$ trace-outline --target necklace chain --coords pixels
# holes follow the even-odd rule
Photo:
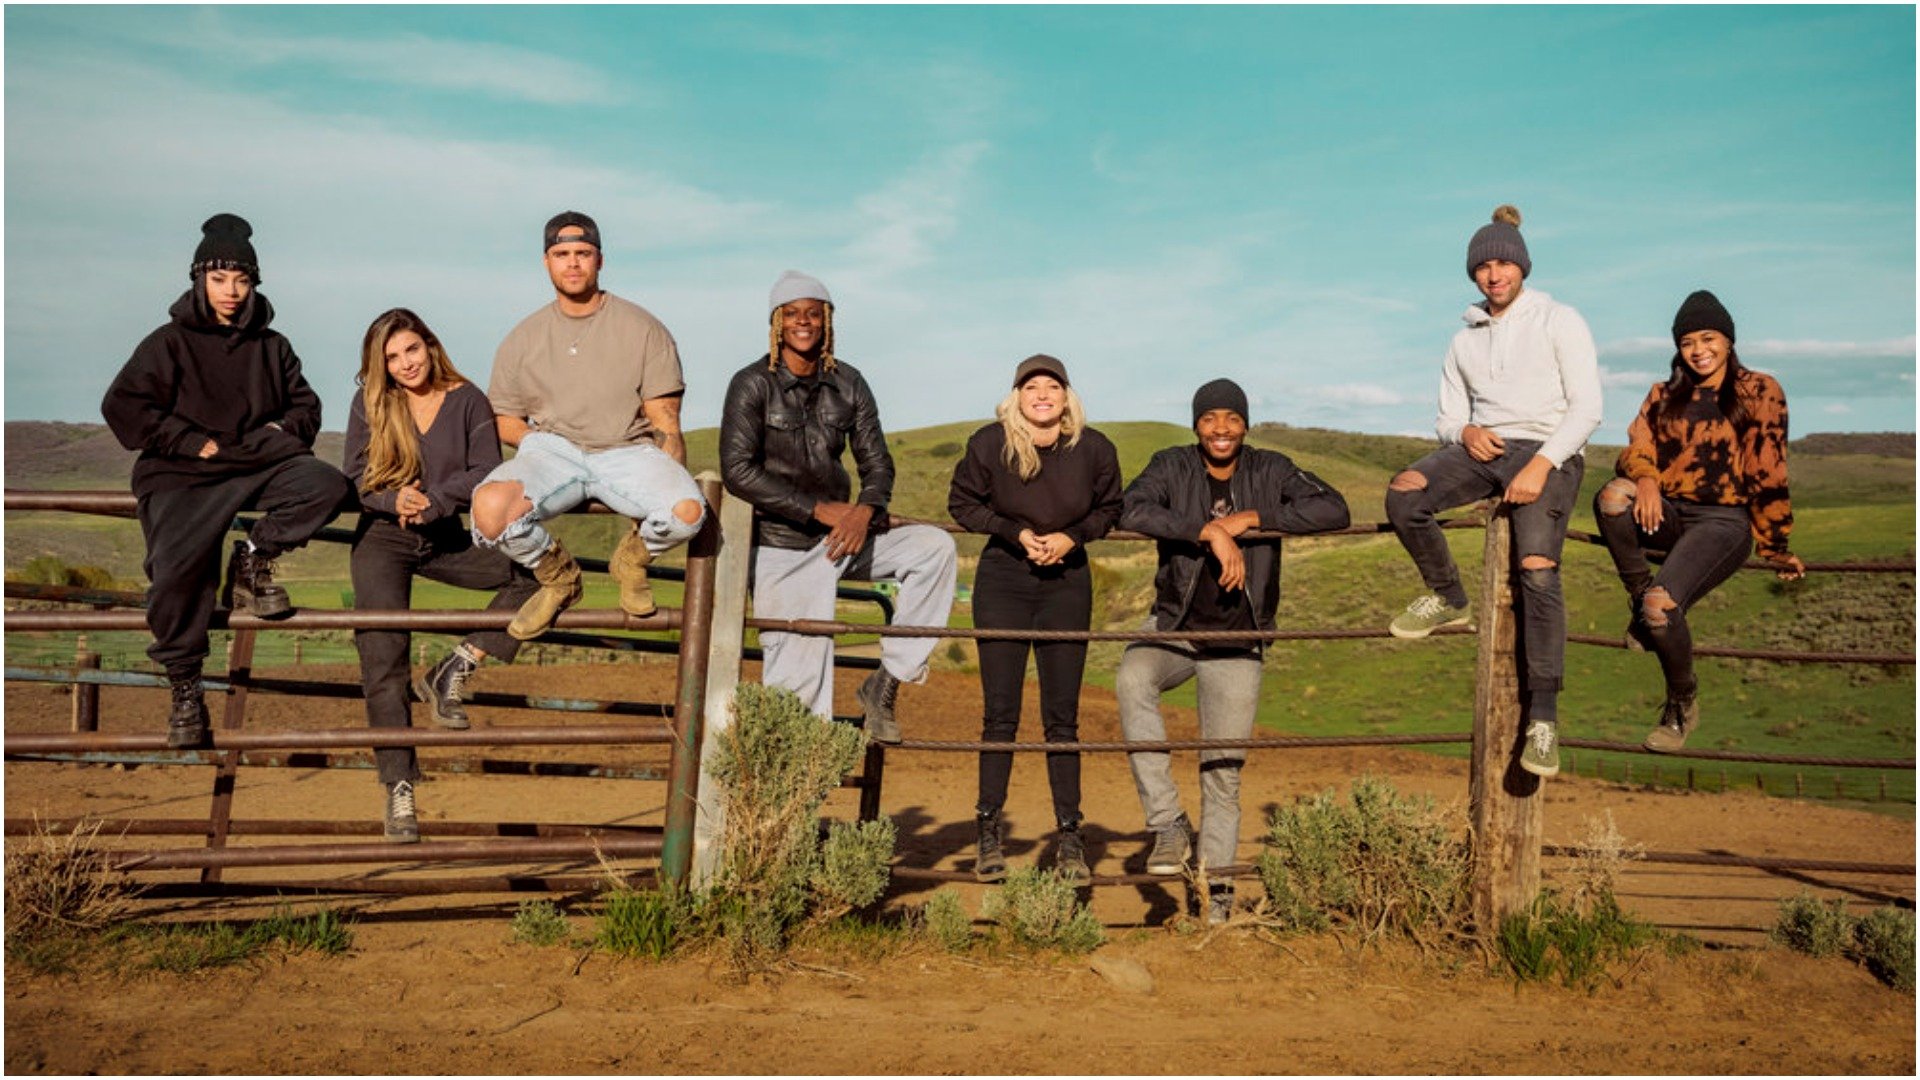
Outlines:
[[[583,326],[580,331],[569,344],[567,348],[567,353],[570,357],[578,355],[580,346],[591,333],[597,324],[598,318],[606,306],[605,293],[601,293],[599,301],[592,314],[587,317]]]

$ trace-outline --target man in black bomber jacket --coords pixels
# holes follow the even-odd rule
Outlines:
[[[221,540],[239,511],[263,511],[246,539],[236,540],[221,603],[266,618],[291,611],[286,591],[272,580],[271,560],[304,544],[336,515],[352,493],[346,477],[311,453],[321,422],[321,402],[302,376],[299,358],[283,336],[268,328],[275,312],[255,286],[261,276],[246,220],[221,213],[208,220],[189,271],[193,286],[170,307],[171,320],[141,342],[102,398],[102,417],[124,447],[140,451],[131,476],[147,551],[149,656],[166,670],[173,691],[167,746],[184,749],[204,744],[209,726],[200,680],[220,569]]]
[[[755,506],[753,607],[757,618],[831,620],[840,578],[899,581],[895,626],[945,626],[953,599],[957,560],[954,542],[943,530],[923,525],[892,526],[886,513],[895,473],[872,392],[857,370],[832,356],[832,301],[822,282],[788,270],[771,289],[769,352],[736,374],[727,391],[721,424],[720,455],[726,489]],[[763,682],[795,691],[818,716],[832,716],[833,646],[832,638],[762,631]],[[894,712],[899,683],[923,681],[936,638],[884,638],[880,668],[858,688],[867,732],[876,742],[897,743],[902,738]],[[850,445],[861,478],[858,497],[839,458]]]
[[[1281,544],[1278,539],[1241,539],[1248,531],[1320,532],[1347,527],[1350,515],[1343,496],[1280,453],[1245,446],[1248,406],[1244,390],[1224,378],[1200,387],[1191,407],[1197,443],[1159,451],[1125,492],[1120,527],[1152,536],[1158,543],[1155,604],[1146,629],[1168,631],[1259,632],[1273,629],[1279,594]],[[1251,737],[1260,690],[1263,643],[1256,637],[1184,641],[1136,642],[1125,650],[1115,677],[1123,736],[1130,742],[1159,742],[1167,739],[1159,705],[1161,695],[1195,678],[1201,739],[1242,740]],[[1184,873],[1197,849],[1201,870],[1218,872],[1235,862],[1240,817],[1239,788],[1244,749],[1215,749],[1200,753],[1201,825],[1198,837],[1183,810],[1166,751],[1134,751],[1128,756],[1149,829],[1156,835],[1145,869],[1155,875]],[[1215,924],[1231,917],[1231,882],[1211,882],[1206,918]]]

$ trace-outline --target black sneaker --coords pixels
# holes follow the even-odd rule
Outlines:
[[[398,843],[414,843],[420,840],[413,785],[412,781],[400,781],[387,786],[385,802],[384,833],[386,841]]]
[[[1148,857],[1146,870],[1150,874],[1164,876],[1178,875],[1186,872],[1193,847],[1193,830],[1189,820],[1183,813],[1172,825],[1156,831],[1154,845]]]
[[[209,733],[209,718],[204,699],[200,673],[189,675],[169,675],[172,703],[168,724],[167,748],[190,749],[206,746]]]
[[[873,742],[889,745],[898,745],[902,740],[902,733],[895,716],[895,707],[900,681],[882,667],[872,674],[861,684],[857,693],[865,718],[865,730]]]
[[[1085,885],[1091,882],[1091,873],[1085,858],[1084,840],[1078,823],[1061,825],[1059,830],[1054,870],[1059,877],[1073,885]]]
[[[235,540],[222,599],[230,611],[243,611],[260,618],[273,618],[288,614],[292,609],[286,589],[273,581],[273,565],[271,559],[254,551],[247,540]]]
[[[448,729],[463,730],[470,727],[469,717],[464,708],[465,682],[479,667],[483,659],[467,642],[463,642],[432,668],[413,679],[411,686],[415,699],[426,703],[435,723]]]
[[[1007,865],[1002,851],[1000,829],[1000,817],[997,812],[992,814],[980,814],[976,815],[977,835],[977,849],[975,871],[976,880],[985,883],[998,882],[1006,877]]]

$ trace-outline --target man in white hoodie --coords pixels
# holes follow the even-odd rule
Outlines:
[[[1469,242],[1466,268],[1485,301],[1470,306],[1445,358],[1436,432],[1443,446],[1395,476],[1385,499],[1388,517],[1431,591],[1413,600],[1389,627],[1397,638],[1423,638],[1439,627],[1468,622],[1469,601],[1435,513],[1497,494],[1512,506],[1514,553],[1519,562],[1527,731],[1520,764],[1543,778],[1558,772],[1557,698],[1563,680],[1566,613],[1557,564],[1584,470],[1583,445],[1603,419],[1596,350],[1588,327],[1576,310],[1523,285],[1531,267],[1517,209],[1503,204]]]

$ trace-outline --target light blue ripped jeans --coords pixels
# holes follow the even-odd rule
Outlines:
[[[519,481],[533,508],[507,526],[497,540],[489,540],[476,529],[472,531],[477,544],[497,548],[522,565],[532,567],[554,542],[541,522],[593,498],[639,523],[642,540],[654,555],[690,539],[699,531],[707,510],[699,489],[686,469],[651,442],[587,453],[558,435],[532,431],[522,439],[516,456],[491,471],[481,484]],[[687,523],[673,513],[673,506],[689,498],[701,506],[700,517]]]

